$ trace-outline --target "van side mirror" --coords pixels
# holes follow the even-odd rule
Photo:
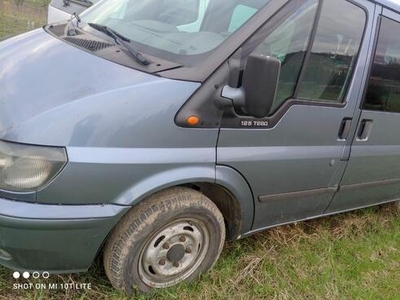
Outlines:
[[[243,79],[243,86],[245,90],[246,97],[245,104],[245,111],[254,117],[261,118],[268,116],[275,98],[276,94],[280,71],[281,64],[279,60],[273,57],[256,54],[251,54],[248,59],[244,70]]]
[[[277,58],[256,54],[251,54],[248,58],[243,74],[242,87],[238,88],[234,88],[227,86],[223,88],[221,96],[228,99],[232,100],[235,107],[242,108],[250,115],[257,118],[263,118],[268,116],[275,98],[279,79],[281,63]]]

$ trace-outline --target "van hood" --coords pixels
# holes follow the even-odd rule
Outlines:
[[[178,81],[162,78],[119,65],[76,48],[46,33],[42,28],[4,41],[0,43],[0,139],[33,144],[68,146],[135,146],[134,140],[126,141],[126,134],[137,131],[136,127],[158,119],[159,126],[173,126],[174,115],[199,86],[199,83]]]

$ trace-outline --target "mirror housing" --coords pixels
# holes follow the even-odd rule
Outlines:
[[[266,56],[258,54],[251,54],[248,58],[244,71],[242,85],[245,91],[246,98],[245,103],[245,110],[248,114],[257,118],[262,118],[267,117],[270,112],[276,95],[280,72],[281,62],[276,58],[270,56]]]
[[[272,105],[276,95],[280,72],[281,64],[277,58],[258,54],[251,54],[248,58],[243,74],[242,87],[236,88],[229,86],[223,87],[220,102],[221,106],[226,106],[226,104],[224,105],[223,99],[229,99],[236,108],[242,108],[251,116],[258,118],[262,118],[267,117],[270,112]]]

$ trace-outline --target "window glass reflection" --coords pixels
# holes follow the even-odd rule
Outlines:
[[[318,5],[318,1],[314,0],[310,0],[295,13],[283,23],[267,38],[261,43],[255,51],[257,53],[277,57],[281,62],[281,70],[276,98],[273,104],[272,111],[274,111],[287,99],[293,96],[294,91],[308,46],[313,25]]]
[[[377,48],[366,95],[364,109],[394,112],[400,112],[400,36],[393,33],[400,32],[400,24],[394,21],[384,18],[383,17],[378,41]]]
[[[344,0],[324,0],[320,20],[304,78],[298,97],[300,98],[314,100],[325,100],[337,102],[342,102],[346,92],[360,47],[366,21],[366,14],[364,10],[357,6]]]

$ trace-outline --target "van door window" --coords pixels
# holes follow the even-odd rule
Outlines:
[[[260,54],[268,55],[276,57],[282,62],[281,70],[277,93],[272,109],[274,111],[287,99],[292,97],[296,86],[296,83],[300,74],[301,68],[308,46],[315,17],[318,5],[318,1],[314,0],[310,0],[304,5],[293,15],[284,22],[258,46],[254,52]]]
[[[307,65],[304,77],[299,91],[298,98],[313,100],[320,100],[338,102],[342,102],[346,92],[360,47],[366,22],[366,14],[364,10],[357,6],[345,0],[328,0],[323,2],[321,16],[316,35]]]
[[[366,12],[361,8],[345,0],[326,0],[322,1],[309,1],[297,12],[283,23],[259,45],[254,52],[277,57],[281,62],[281,71],[277,93],[271,112],[274,113],[286,100],[294,98],[300,100],[333,103],[339,103],[343,102],[350,82],[361,44],[366,23]],[[318,24],[313,35],[312,33],[316,17],[318,5],[322,5],[319,18],[317,18]]]
[[[386,18],[382,18],[381,25],[375,57],[371,71],[367,92],[365,98],[364,109],[400,113],[400,36],[396,33],[400,32],[400,23],[394,21]]]

